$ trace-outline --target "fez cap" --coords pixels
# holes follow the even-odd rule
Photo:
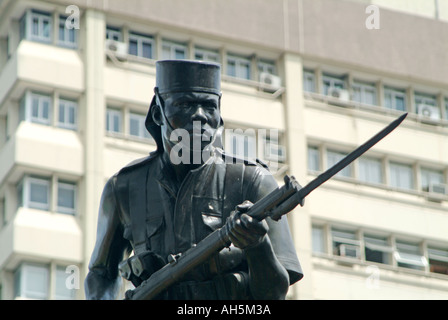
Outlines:
[[[203,92],[221,95],[220,80],[221,72],[219,64],[208,62],[189,60],[164,60],[156,62],[156,86],[160,94],[178,92]]]

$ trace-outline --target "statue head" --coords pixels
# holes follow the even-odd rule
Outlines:
[[[188,133],[190,139],[183,139],[187,149],[199,151],[212,144],[221,146],[220,135],[223,125],[223,121],[220,114],[220,107],[221,93],[220,82],[221,70],[219,64],[199,61],[185,60],[165,60],[156,62],[156,84],[153,97],[145,123],[147,129],[156,141],[158,151],[170,151],[174,145],[180,142],[173,141],[173,136]]]

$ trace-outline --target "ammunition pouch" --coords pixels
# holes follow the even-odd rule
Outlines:
[[[127,280],[132,282],[135,287],[138,287],[143,281],[147,279],[155,272],[161,268],[165,265],[165,261],[158,255],[151,251],[147,251],[137,255],[135,255],[126,260],[122,261],[119,265],[119,269],[121,276]]]

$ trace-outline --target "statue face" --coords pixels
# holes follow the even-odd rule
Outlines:
[[[189,146],[190,150],[195,150],[198,146],[202,150],[211,142],[220,124],[220,97],[215,94],[192,92],[182,92],[162,95],[164,103],[163,110],[165,116],[162,120],[162,135],[164,140],[171,139],[173,130],[182,133],[188,133],[189,137]],[[170,125],[165,125],[167,120]],[[196,140],[196,144],[192,143]]]

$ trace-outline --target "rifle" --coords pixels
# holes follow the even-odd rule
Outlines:
[[[407,115],[407,112],[392,122],[386,127],[366,142],[353,151],[333,166],[318,176],[304,187],[302,188],[293,176],[284,176],[284,185],[277,188],[267,195],[258,201],[248,210],[247,214],[260,221],[268,217],[276,221],[292,210],[299,204],[303,205],[303,199],[319,186],[328,180],[364,153],[392,131],[401,124],[401,123]],[[181,254],[170,256],[169,263],[154,273],[139,286],[132,290],[126,291],[126,299],[135,300],[149,300],[155,298],[163,291],[176,282],[186,273],[205,261],[212,255],[227,247],[231,244],[228,234],[228,222],[223,227],[214,231],[196,245]]]

